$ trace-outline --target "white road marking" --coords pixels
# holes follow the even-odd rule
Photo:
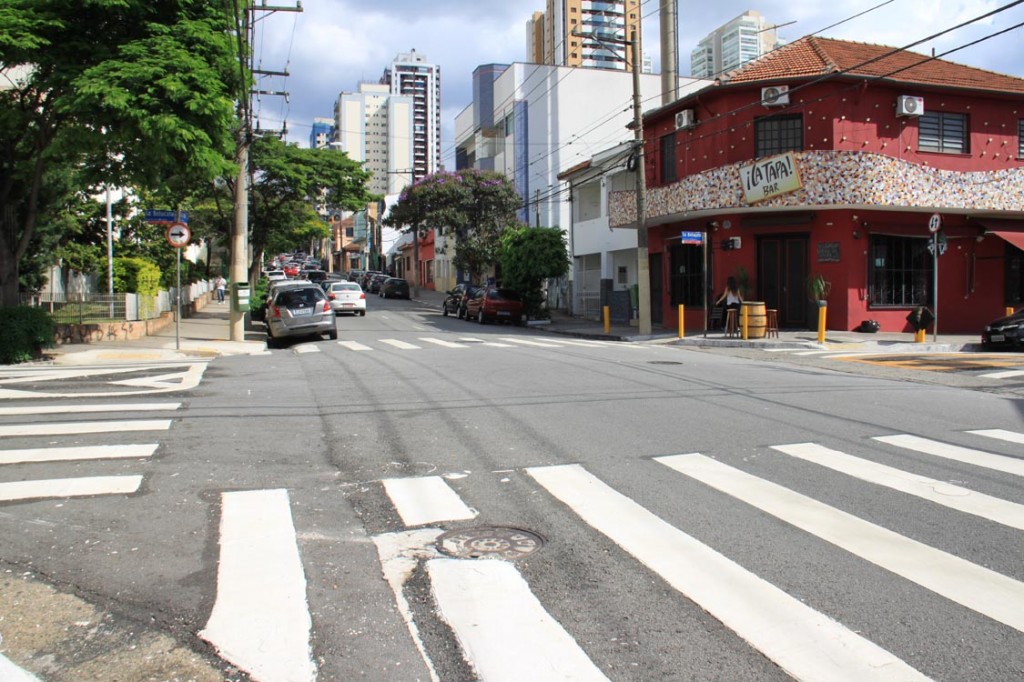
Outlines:
[[[467,348],[466,344],[461,344],[431,337],[421,337],[419,340],[448,348]]]
[[[893,489],[963,512],[991,520],[1024,531],[1024,505],[997,498],[956,485],[922,476],[856,457],[812,443],[790,444],[770,447],[775,450],[811,462],[818,464],[865,481]]]
[[[420,349],[421,347],[407,342],[395,339],[380,339],[381,342],[392,346],[399,349],[406,350],[413,350]]]
[[[382,483],[388,495],[406,526],[415,526],[444,521],[475,519],[477,513],[464,504],[456,492],[439,476],[407,478],[383,479]]]
[[[52,423],[0,425],[0,437],[100,433],[111,433],[133,431],[169,430],[172,420],[167,420],[111,421],[103,422],[74,422]]]
[[[515,347],[511,344],[502,343],[498,342],[484,342],[480,344],[488,347],[505,348],[512,348]]]
[[[426,566],[441,616],[453,629],[467,657],[480,679],[490,681],[608,680],[568,633],[543,607],[513,564],[501,561],[480,561],[440,558],[428,561]]]
[[[299,354],[312,353],[320,353],[321,351],[320,346],[311,343],[297,345],[292,347],[292,352]]]
[[[8,501],[47,498],[63,498],[115,494],[129,494],[135,492],[141,484],[143,479],[142,475],[132,475],[128,476],[108,476],[34,480],[0,483],[0,501]]]
[[[105,412],[162,411],[173,411],[180,408],[181,402],[174,402],[170,403],[130,403],[83,405],[68,404],[64,405],[37,405],[13,407],[0,407],[0,416],[12,416],[50,414]]]
[[[856,682],[867,680],[922,680],[927,678],[887,651],[805,604],[671,525],[614,490],[576,464],[526,469],[533,478],[589,524],[663,578],[667,583],[715,617],[792,676],[802,680],[832,680]]]
[[[836,352],[832,350],[811,350],[809,351],[794,351],[791,355],[798,356],[807,356],[822,355],[826,355]]]
[[[338,345],[349,349],[355,351],[369,351],[374,350],[370,347],[355,341],[337,341]]]
[[[1013,378],[1021,376],[1024,376],[1024,370],[1007,370],[1003,371],[981,374],[978,377],[985,378],[991,378],[998,379]]]
[[[134,387],[145,387],[159,389],[189,389],[198,385],[206,368],[206,364],[192,365],[183,372],[172,373],[156,376],[150,376],[111,382],[111,385],[120,385]]]
[[[207,625],[198,635],[214,645],[223,657],[248,672],[254,679],[296,682],[312,682],[317,677],[310,646],[311,620],[306,599],[306,582],[296,541],[287,490],[275,489],[223,493],[220,529],[220,547],[216,599]]]
[[[973,465],[1012,474],[1019,476],[1024,476],[1024,460],[994,454],[910,435],[898,435],[874,437],[874,439],[894,446]]]
[[[556,348],[560,346],[555,343],[550,343],[534,341],[512,337],[503,337],[501,340],[514,344],[536,347]]]
[[[86,392],[67,392],[11,389],[5,388],[0,389],[0,399],[45,398],[69,398],[80,399],[111,396],[120,397],[189,390],[198,385],[207,366],[207,362],[198,362],[144,365],[139,365],[83,369],[64,369],[54,370],[50,368],[29,372],[12,372],[4,374],[7,378],[0,379],[2,385],[30,382],[41,382],[97,376],[134,373],[159,369],[178,369],[182,371],[162,375],[157,377],[146,377],[108,382],[109,386],[139,387],[139,390],[110,390]]]
[[[1015,432],[1001,429],[989,429],[987,430],[980,430],[968,431],[968,433],[996,439],[1003,440],[1014,443],[1024,444],[1024,433]]]
[[[689,454],[655,458],[661,463],[752,506],[957,603],[1020,631],[1024,631],[1024,583],[898,534],[808,497],[698,454]]]
[[[134,458],[143,458],[150,457],[158,449],[158,444],[139,444],[137,445],[109,445],[27,449],[5,450],[0,450],[0,464],[30,463],[58,461]]]

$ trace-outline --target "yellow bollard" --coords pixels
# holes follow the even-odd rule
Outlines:
[[[747,306],[743,305],[741,308],[741,332],[742,330],[741,338],[744,340],[748,340],[748,317],[749,311]]]
[[[1011,306],[1006,306],[1005,311],[1006,316],[1010,316],[1014,314],[1015,313],[1015,309]]]
[[[607,306],[603,306],[603,315],[604,333],[609,335],[610,331],[610,307],[606,305]]]
[[[824,343],[826,339],[826,330],[827,306],[821,305],[818,310],[818,318],[817,339],[819,343]]]
[[[927,329],[920,329],[915,332],[915,343],[925,343],[926,341]]]
[[[681,339],[685,337],[685,320],[684,322],[685,305],[681,304],[678,307],[678,337]]]

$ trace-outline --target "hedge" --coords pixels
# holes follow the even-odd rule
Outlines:
[[[44,309],[36,307],[13,307],[9,308],[0,308],[0,364],[11,364],[29,361],[40,357],[42,348],[52,344],[55,332],[55,323]]]

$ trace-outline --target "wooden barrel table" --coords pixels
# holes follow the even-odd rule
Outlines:
[[[758,339],[765,338],[767,323],[767,319],[766,306],[764,302],[750,301],[743,301],[740,313],[740,324],[742,324],[745,315],[747,320],[748,330],[747,338],[752,339]]]

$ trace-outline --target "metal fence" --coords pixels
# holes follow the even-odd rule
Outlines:
[[[87,292],[66,294],[60,292],[48,293],[22,294],[22,305],[46,309],[57,324],[84,324],[117,321],[138,321],[157,318],[162,314],[174,310],[177,290],[172,289],[153,296],[144,296],[136,294],[112,294]],[[211,282],[201,281],[182,288],[182,305],[190,303],[212,290]]]
[[[601,301],[601,296],[599,291],[577,290],[573,292],[573,315],[587,319],[598,320],[602,319]]]

